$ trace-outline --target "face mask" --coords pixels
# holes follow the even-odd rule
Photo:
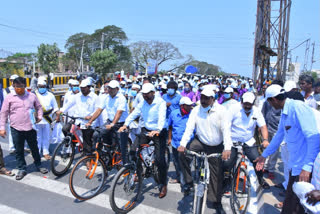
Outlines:
[[[133,90],[131,91],[131,95],[135,97],[137,95],[137,91]]]
[[[38,90],[40,94],[43,94],[47,92],[47,88],[39,88]]]
[[[78,87],[73,87],[72,90],[73,92],[80,91],[80,88]]]
[[[25,88],[15,88],[15,91],[17,95],[21,95],[20,96],[25,94]]]
[[[245,110],[244,108],[245,113],[247,113],[248,114],[252,112],[252,109],[248,110]]]
[[[168,95],[174,95],[175,91],[175,89],[169,88],[167,92]]]
[[[191,112],[186,111],[181,105],[181,109],[180,107],[182,114],[187,115]]]
[[[133,86],[130,84],[128,84],[127,87],[130,88]]]
[[[223,95],[225,99],[228,99],[232,96],[230,94],[226,93],[227,94],[223,94]]]
[[[189,87],[185,87],[187,88],[184,88],[185,92],[190,92],[190,88]]]
[[[211,108],[210,104],[208,107],[205,108],[201,106],[203,105],[201,105],[200,110],[203,112],[209,113],[208,112]]]

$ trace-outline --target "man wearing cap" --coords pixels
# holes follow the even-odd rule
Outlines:
[[[232,142],[238,144],[238,143],[242,146],[244,153],[251,162],[255,165],[257,164],[252,162],[259,156],[258,149],[255,145],[255,140],[254,136],[257,125],[261,130],[262,135],[263,139],[263,146],[267,147],[269,143],[268,138],[268,132],[266,124],[263,116],[260,110],[254,105],[255,97],[252,92],[247,92],[243,94],[241,104],[234,105],[230,108],[228,112],[230,117],[231,125],[231,134]],[[224,162],[224,167],[228,173],[236,163],[237,157],[237,149],[234,147],[232,147],[230,160]],[[256,171],[258,181],[262,188],[266,189],[270,188],[268,184],[264,181],[262,171]]]
[[[233,98],[233,88],[229,87],[227,87],[224,91],[222,100],[223,98],[222,105],[228,110],[232,105],[236,104],[239,104],[239,102],[234,99]]]
[[[130,95],[132,86],[132,80],[130,79],[127,80],[126,93],[125,94],[126,98]]]
[[[124,96],[125,94],[127,89],[126,88],[126,83],[123,79],[120,83],[120,91]]]
[[[180,107],[177,109],[173,110],[169,116],[168,125],[169,129],[168,136],[168,144],[172,146],[173,162],[175,167],[176,173],[176,179],[171,180],[170,183],[180,183],[181,187],[183,187],[184,181],[180,166],[179,155],[177,149],[180,145],[180,142],[182,138],[184,132],[186,128],[186,124],[188,120],[191,109],[192,109],[193,103],[188,97],[182,97],[179,102]]]
[[[289,155],[288,166],[290,170],[289,180],[286,192],[285,200],[283,206],[282,213],[304,213],[304,208],[300,205],[298,197],[293,192],[292,187],[293,183],[299,181],[310,182],[311,174],[313,167],[314,160],[319,152],[319,140],[320,136],[314,114],[312,110],[306,103],[288,98],[287,98],[283,88],[278,85],[270,85],[266,91],[266,99],[275,109],[282,109],[282,112],[277,132],[270,143],[270,144],[264,151],[255,161],[257,162],[256,169],[258,170],[262,170],[267,157],[275,152],[278,148],[283,140],[287,143],[287,147]]]
[[[224,118],[227,114],[226,109],[215,101],[215,92],[209,88],[211,87],[206,87],[201,93],[200,101],[201,105],[194,108],[191,113],[188,120],[187,125],[178,149],[179,152],[184,152],[186,147],[191,151],[204,152],[208,154],[217,153],[222,153],[222,159],[229,159],[231,152],[231,147],[232,143],[231,138],[231,130],[230,121]],[[210,172],[210,179],[208,195],[208,200],[218,212],[221,212],[222,207],[221,203],[222,193],[222,187],[223,177],[222,162],[221,158],[209,158]],[[181,155],[181,167],[186,184],[189,188],[189,189],[193,187],[193,183],[190,166],[189,166],[185,156]],[[195,130],[195,139],[190,143],[189,143],[193,135]]]
[[[135,107],[137,106],[134,106],[138,104],[134,102],[139,92],[141,87],[137,84],[133,84],[131,90],[131,91],[128,97],[129,111],[132,112]]]
[[[68,103],[64,106],[60,110],[57,114],[58,115],[62,112],[68,112],[73,106],[73,116],[82,118],[77,120],[75,125],[79,125],[82,132],[83,140],[83,154],[87,155],[92,153],[92,145],[93,147],[92,137],[95,130],[88,128],[85,126],[91,118],[97,107],[98,97],[95,93],[90,91],[91,83],[89,79],[85,79],[81,81],[80,88],[81,92],[73,96]],[[66,130],[63,130],[65,135]],[[95,123],[92,125],[94,126],[97,124]]]
[[[58,106],[55,98],[53,94],[47,90],[46,83],[45,81],[41,80],[42,81],[38,81],[38,88],[36,92],[35,93],[42,107],[43,112],[43,116],[42,120],[38,123],[36,124],[37,136],[37,138],[39,151],[40,155],[42,150],[43,155],[46,160],[50,160],[49,149],[51,134],[50,126],[53,121],[52,118],[53,113],[54,113],[58,110]]]
[[[120,87],[119,82],[113,79],[108,85],[108,94],[104,101],[100,102],[97,109],[91,118],[85,126],[91,126],[93,122],[102,112],[105,109],[108,115],[108,119],[105,123],[101,130],[101,134],[104,142],[110,145],[116,140],[120,144],[122,159],[124,165],[127,161],[127,142],[128,134],[124,132],[120,133],[120,136],[116,131],[123,125],[125,120],[128,116],[128,108],[127,101],[123,94],[119,91]],[[113,139],[112,138],[113,134],[117,134],[117,139]]]
[[[124,126],[119,129],[119,132],[126,130],[129,125],[138,117],[140,116],[141,120],[141,132],[142,134],[137,137],[130,149],[130,153],[134,160],[135,156],[136,148],[141,144],[147,144],[153,141],[155,146],[155,163],[158,168],[159,177],[160,191],[159,198],[165,197],[167,193],[167,168],[165,158],[165,153],[167,133],[166,129],[164,129],[165,124],[166,112],[166,102],[162,98],[155,96],[155,87],[150,83],[145,83],[142,87],[141,93],[143,94],[144,101],[139,103],[137,107],[134,110],[128,117],[125,122]]]
[[[22,77],[17,77],[13,82],[14,89],[15,91],[9,94],[4,100],[1,111],[0,128],[0,136],[6,137],[5,124],[10,117],[10,125],[13,142],[16,150],[16,157],[17,167],[19,171],[16,177],[16,180],[21,180],[26,174],[26,164],[24,156],[24,145],[26,140],[31,150],[35,165],[38,171],[44,174],[49,171],[45,168],[41,167],[41,160],[37,144],[37,136],[36,132],[33,128],[35,122],[40,122],[43,114],[41,106],[35,94],[25,91],[26,83],[26,79]],[[36,111],[36,118],[34,122],[33,114],[34,108]]]

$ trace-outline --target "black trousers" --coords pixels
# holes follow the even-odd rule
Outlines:
[[[119,128],[123,126],[124,122],[118,123],[115,124],[111,129],[107,130],[105,126],[111,123],[111,121],[109,121],[105,124],[104,124],[102,128],[100,128],[100,133],[95,132],[93,136],[94,143],[97,143],[100,139],[98,138],[102,137],[103,142],[109,145],[112,145],[114,141],[118,144],[120,143],[120,146],[121,156],[123,164],[126,164],[127,162],[127,149],[128,151],[127,144],[128,134],[129,133],[125,132],[118,133]]]
[[[284,200],[283,207],[281,213],[282,214],[304,214],[305,212],[303,207],[300,203],[300,201],[296,194],[294,193],[292,188],[294,183],[299,181],[299,175],[295,176],[292,176],[290,171],[289,178],[289,179],[286,191],[286,195]]]
[[[254,167],[255,172],[257,176],[259,184],[262,184],[263,180],[263,173],[261,169],[261,171],[257,171],[256,168],[256,162],[252,162],[259,156],[258,149],[256,146],[251,146],[251,147],[245,144],[243,146],[243,151],[244,153],[253,165]],[[232,147],[231,151],[231,155],[229,160],[225,161],[223,161],[224,171],[230,172],[232,168],[236,163],[237,159],[237,149],[233,147]]]
[[[16,151],[16,156],[17,166],[18,170],[26,170],[26,162],[24,156],[24,145],[26,140],[27,142],[34,160],[34,163],[38,168],[41,164],[41,160],[39,152],[37,138],[37,134],[35,130],[33,129],[29,131],[19,131],[11,127],[11,131],[13,143]]]
[[[207,198],[208,202],[219,203],[221,202],[223,191],[223,177],[222,158],[211,158],[208,160],[210,171],[210,180],[208,188],[208,196]],[[189,150],[197,152],[205,152],[206,154],[219,153],[223,152],[224,147],[222,143],[216,146],[209,146],[200,142],[196,137],[187,147]],[[187,185],[193,184],[190,163],[193,158],[182,154],[180,156],[180,164],[182,173],[184,178]]]
[[[167,185],[167,168],[165,158],[165,152],[166,144],[167,132],[166,128],[161,131],[159,136],[148,137],[146,134],[151,131],[143,127],[141,130],[141,134],[135,139],[134,143],[131,147],[130,150],[130,154],[135,156],[136,152],[136,151],[140,144],[149,144],[151,140],[152,141],[154,142],[155,150],[155,163],[158,168],[159,178],[159,184],[162,185]]]
[[[3,156],[3,152],[0,144],[0,169],[4,167],[5,167],[4,159]]]
[[[83,137],[83,154],[88,155],[92,154],[93,150],[93,143],[92,138],[94,131],[93,129],[81,129]]]

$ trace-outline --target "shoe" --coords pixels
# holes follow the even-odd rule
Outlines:
[[[161,190],[159,194],[159,198],[164,198],[166,196],[167,192],[167,185],[164,185]]]
[[[0,168],[0,174],[3,175],[10,176],[14,176],[15,174],[11,171],[5,168],[5,167],[1,167],[3,168]]]
[[[275,179],[275,176],[273,172],[269,172],[268,174],[268,178],[272,180]]]
[[[15,155],[16,151],[14,150],[12,150],[8,153],[11,155]]]
[[[277,183],[279,184],[274,185],[274,187],[285,190],[285,189],[282,183]]]
[[[46,155],[43,155],[46,160],[50,160],[51,158],[52,157],[48,154],[44,154]]]
[[[169,182],[171,184],[176,184],[180,183],[180,180],[178,179],[170,179]]]
[[[264,181],[260,184],[263,189],[270,189],[270,185],[265,181]]]
[[[45,168],[40,166],[36,166],[36,168],[40,173],[44,174],[48,173],[48,170]]]
[[[22,170],[19,170],[16,176],[16,180],[20,180],[24,178],[24,175],[25,177],[27,173],[25,172],[27,171]]]
[[[24,152],[31,153],[31,150],[29,148],[25,148],[24,151]]]

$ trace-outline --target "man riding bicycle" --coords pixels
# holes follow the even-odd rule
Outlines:
[[[141,92],[143,95],[144,101],[139,103],[132,113],[127,118],[124,125],[119,130],[119,132],[123,132],[136,118],[140,116],[141,120],[141,134],[135,140],[133,144],[130,149],[130,154],[133,159],[135,159],[136,150],[140,144],[147,144],[153,141],[155,148],[155,163],[158,168],[160,189],[159,198],[165,197],[167,193],[167,169],[166,165],[165,156],[166,141],[167,131],[164,127],[165,126],[166,112],[166,102],[159,97],[155,97],[155,87],[150,83],[145,83],[142,88]]]

